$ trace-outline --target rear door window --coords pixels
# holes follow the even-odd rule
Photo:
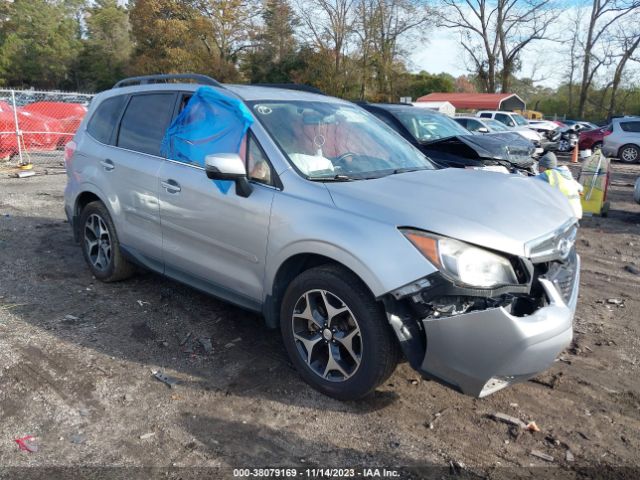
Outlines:
[[[160,145],[171,120],[174,110],[176,97],[175,93],[153,93],[132,96],[121,121],[118,137],[117,146],[143,153],[160,156]]]
[[[112,144],[112,134],[122,112],[126,96],[121,95],[106,99],[99,105],[90,120],[87,126],[87,132],[95,139],[104,144]]]
[[[485,118],[492,118],[492,114],[487,112],[485,112],[480,114],[480,117]]]

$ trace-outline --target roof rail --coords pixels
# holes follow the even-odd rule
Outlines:
[[[187,74],[161,74],[131,77],[118,81],[112,88],[118,88],[133,85],[141,85],[167,82],[171,80],[191,80],[197,83],[211,86],[222,87],[222,84],[216,80],[206,75],[189,73]]]
[[[278,88],[301,91],[323,95],[327,95],[323,91],[315,87],[309,85],[292,83],[283,83],[279,84],[275,83],[255,83],[249,85],[253,86],[266,87],[274,88]]]

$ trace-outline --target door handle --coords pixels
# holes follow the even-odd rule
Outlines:
[[[169,180],[161,182],[162,187],[169,193],[177,193],[181,191],[181,188],[179,184],[173,180],[169,179]]]
[[[100,163],[103,167],[105,171],[110,171],[114,170],[115,166],[113,162],[109,159],[104,159],[106,160],[102,160]]]

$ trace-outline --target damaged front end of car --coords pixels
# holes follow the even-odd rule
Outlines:
[[[524,256],[518,257],[489,252],[506,260],[502,267],[508,274],[494,285],[475,286],[461,280],[447,263],[446,255],[428,250],[435,244],[421,246],[433,263],[440,261],[439,271],[388,293],[383,299],[389,321],[411,366],[427,378],[434,379],[472,396],[483,397],[514,383],[524,381],[549,367],[561,351],[572,341],[572,321],[578,294],[580,260],[573,245],[577,227],[572,225],[561,232],[529,244]],[[438,236],[419,232],[418,238],[434,239]],[[480,248],[470,246],[470,254],[479,255]]]

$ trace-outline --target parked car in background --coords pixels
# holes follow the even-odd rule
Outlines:
[[[528,121],[521,115],[515,112],[503,111],[492,111],[486,110],[477,112],[476,116],[482,118],[487,118],[496,120],[504,124],[508,127],[517,132],[534,143],[535,146],[542,149],[542,135],[541,135],[530,127]]]
[[[574,128],[577,132],[581,131],[591,130],[599,128],[599,126],[593,123],[584,121],[572,120],[563,120],[564,124],[569,127],[576,127]]]
[[[374,104],[364,103],[359,105],[372,113],[419,149],[439,166],[459,168],[489,168],[501,167],[506,172],[516,171],[533,173],[535,148],[532,143],[511,131],[499,132],[488,135],[475,135],[448,116],[434,111],[401,104]]]
[[[640,161],[640,117],[622,117],[620,118],[613,118],[611,122],[611,133],[605,136],[603,142],[603,153],[608,156],[617,158],[626,163],[635,163]]]
[[[468,116],[457,116],[452,119],[462,126],[473,133],[479,133],[483,134],[488,133],[509,132],[513,130],[502,123],[493,119]]]
[[[599,127],[595,129],[581,131],[579,134],[579,141],[578,145],[580,150],[585,150],[589,149],[591,150],[602,149],[604,137],[612,133],[611,126],[609,125],[604,127]]]
[[[564,195],[544,182],[491,172],[436,168],[422,153],[363,109],[341,99],[305,92],[247,85],[223,85],[205,76],[162,75],[129,79],[96,96],[81,127],[65,151],[67,178],[64,209],[89,270],[102,282],[123,280],[134,273],[132,262],[263,315],[269,327],[280,328],[285,348],[303,379],[319,391],[344,401],[368,395],[392,374],[402,353],[414,369],[468,394],[483,397],[546,370],[573,339],[572,323],[579,292],[580,260],[575,248],[577,221]],[[161,153],[166,131],[168,144],[197,149],[198,156]],[[233,138],[226,146],[218,137],[204,141],[218,127]],[[197,108],[201,116],[178,116],[182,108]],[[171,137],[175,123],[186,128],[185,137]],[[200,147],[209,141],[218,146],[209,154]],[[247,351],[260,363],[259,352]],[[198,145],[180,140],[203,140]]]

